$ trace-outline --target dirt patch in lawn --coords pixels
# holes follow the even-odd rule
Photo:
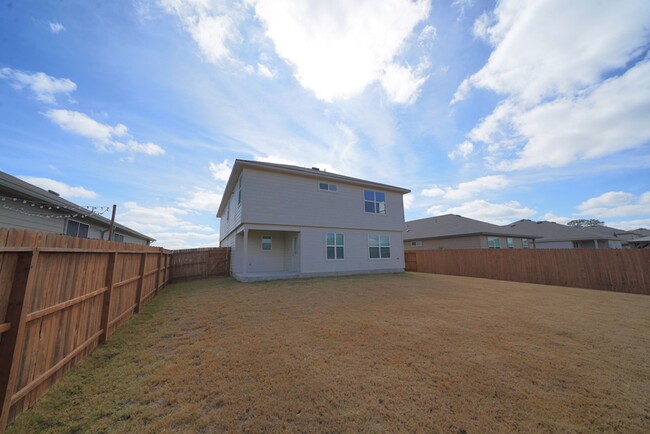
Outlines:
[[[593,431],[650,432],[650,297],[637,295],[448,276],[409,273],[400,275],[365,276],[244,284],[226,278],[172,285],[78,367],[69,372],[35,407],[19,416],[7,432],[256,432],[279,431],[308,432],[422,432]]]

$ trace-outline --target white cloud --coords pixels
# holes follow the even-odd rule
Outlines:
[[[437,29],[431,25],[426,25],[420,33],[418,37],[418,43],[423,47],[429,49],[433,46],[433,42],[434,42],[437,36]]]
[[[647,218],[650,214],[650,191],[637,196],[630,193],[619,191],[607,192],[597,197],[591,198],[578,205],[579,215],[592,218],[606,219],[636,216],[642,218]]]
[[[386,74],[387,67],[391,66],[393,73],[400,68],[394,68],[393,62],[417,24],[428,17],[430,6],[429,0],[388,0],[380,2],[369,0],[362,1],[314,2],[275,0],[260,1],[252,0],[257,18],[265,25],[267,37],[273,41],[277,54],[295,67],[295,76],[302,86],[313,91],[318,99],[329,101],[339,98],[347,98],[362,92],[369,84],[381,80]],[[393,86],[388,90],[391,95],[398,95],[399,101],[410,100],[413,91],[402,90],[396,93],[394,82],[390,81]],[[423,77],[409,77],[404,71],[400,71],[411,86],[403,85],[407,90]]]
[[[193,192],[190,193],[189,197],[178,200],[178,205],[183,208],[201,211],[208,211],[216,214],[222,199],[223,189],[219,188],[215,191],[210,190],[198,187],[195,187]]]
[[[628,220],[613,222],[609,223],[608,221],[606,224],[608,226],[612,226],[619,229],[628,230],[632,230],[640,228],[644,228],[646,229],[650,228],[650,218],[642,218],[638,219]]]
[[[65,28],[61,23],[57,22],[49,22],[49,27],[51,32],[55,34],[56,34],[64,30],[65,30]]]
[[[411,193],[406,193],[408,194],[403,195],[403,201],[404,209],[407,210],[411,209],[414,203],[415,199],[415,195]]]
[[[539,220],[542,221],[548,221],[566,225],[569,221],[574,220],[574,218],[566,217],[562,216],[558,216],[551,212],[548,212],[543,215],[540,216]]]
[[[233,9],[225,10],[219,4],[204,0],[160,0],[160,2],[168,12],[176,14],[180,20],[184,28],[191,36],[199,48],[205,60],[214,63],[218,63],[225,60],[231,60],[231,55],[228,45],[238,41],[242,38],[238,31]]]
[[[474,0],[455,0],[452,2],[452,6],[458,9],[459,13],[459,19],[464,17],[466,10],[470,8],[474,5]]]
[[[0,69],[0,77],[9,80],[12,87],[19,90],[26,88],[30,89],[38,100],[47,103],[52,104],[56,103],[56,94],[68,94],[76,90],[76,84],[67,78],[56,78],[41,72],[31,73],[6,67]]]
[[[198,225],[186,219],[190,211],[176,207],[164,206],[149,207],[140,205],[136,202],[125,202],[121,208],[118,207],[118,222],[156,239],[156,245],[171,249],[213,246],[218,246],[219,240],[219,234],[211,226]]]
[[[69,132],[92,140],[95,146],[99,151],[108,152],[121,152],[140,153],[150,155],[161,155],[165,153],[165,150],[157,144],[151,142],[141,143],[131,138],[127,127],[120,123],[114,126],[107,125],[99,122],[82,113],[68,110],[58,109],[50,110],[44,114],[50,120],[58,125],[64,130]],[[119,140],[123,138],[127,140]]]
[[[474,147],[473,143],[469,141],[466,141],[457,145],[455,150],[449,153],[448,152],[448,157],[453,160],[459,157],[465,159],[474,151]]]
[[[484,200],[476,200],[464,203],[458,206],[447,208],[445,209],[439,206],[432,207],[426,212],[431,215],[455,214],[499,225],[504,225],[524,218],[528,218],[535,214],[535,211],[522,205],[516,201],[511,201],[504,203],[491,203]]]
[[[423,190],[421,194],[429,197],[441,197],[447,200],[455,201],[467,199],[479,193],[490,190],[499,190],[504,188],[512,182],[503,175],[490,175],[488,176],[480,177],[468,182],[459,183],[456,188],[435,186]]]
[[[58,193],[63,197],[70,198],[78,198],[93,199],[99,196],[97,193],[80,186],[74,187],[59,181],[47,178],[26,176],[18,176],[20,179],[46,190],[52,190]]]
[[[276,75],[269,69],[269,67],[263,64],[258,63],[257,66],[257,70],[258,74],[264,77],[271,78],[272,78]]]
[[[404,66],[393,63],[387,65],[380,81],[391,102],[403,104],[411,104],[415,102],[419,96],[421,88],[428,76],[422,76],[422,72],[429,65],[425,62],[415,69],[409,66]]]
[[[228,181],[230,174],[232,170],[232,167],[227,159],[220,163],[209,162],[209,169],[215,179],[219,181]]]
[[[639,60],[647,46],[647,23],[650,19],[650,3],[640,0],[630,0],[624,4],[603,2],[598,4],[588,0],[565,2],[560,0],[536,1],[506,0],[499,2],[493,13],[484,14],[474,23],[474,34],[492,45],[494,49],[485,65],[477,72],[463,81],[456,91],[452,103],[463,100],[473,88],[489,89],[506,97],[496,109],[476,126],[467,137],[474,141],[486,143],[490,154],[487,159],[500,169],[511,170],[545,166],[561,166],[577,160],[600,157],[642,145],[650,139],[650,130],[646,126],[650,113],[650,62],[647,58]]]

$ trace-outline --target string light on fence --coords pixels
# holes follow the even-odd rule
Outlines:
[[[20,213],[27,216],[51,219],[78,218],[76,217],[85,218],[92,215],[103,215],[111,208],[107,206],[83,206],[90,212],[86,213],[80,213],[78,208],[74,208],[61,205],[55,205],[48,203],[37,202],[19,198],[3,196],[0,196],[0,202],[4,202],[2,208]],[[61,210],[70,211],[66,214],[55,213],[46,214],[31,212],[31,208],[36,208],[46,211]],[[7,202],[16,202],[15,206],[8,205]],[[22,208],[21,204],[26,206]]]

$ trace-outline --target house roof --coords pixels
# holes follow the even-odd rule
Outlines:
[[[93,213],[87,209],[60,197],[59,195],[41,188],[8,174],[4,172],[0,171],[0,195],[12,198],[26,199],[58,207],[76,214],[85,215],[84,219],[98,223],[106,226],[110,226],[110,219],[104,217]],[[118,232],[152,242],[156,240],[116,222],[115,227]]]
[[[543,221],[537,222],[525,219],[504,226],[517,233],[536,233],[540,239],[539,242],[573,241],[592,240],[619,240],[613,235],[604,234],[586,229],[575,228],[553,222]]]
[[[351,177],[324,171],[317,168],[308,168],[290,165],[237,159],[234,164],[223,195],[222,200],[216,215],[217,217],[221,217],[224,213],[227,202],[227,198],[230,196],[243,169],[248,168],[305,177],[309,177],[326,181],[329,180],[337,182],[370,187],[391,191],[403,194],[409,193],[410,190],[386,184],[379,183]]]
[[[629,243],[634,245],[640,248],[646,248],[650,247],[650,236],[645,236],[647,237],[643,237],[630,240]]]
[[[406,228],[403,239],[406,241],[410,240],[414,240],[455,237],[477,235],[525,237],[533,239],[538,237],[532,232],[526,233],[513,231],[503,227],[485,222],[468,218],[459,215],[449,214],[434,217],[415,220],[406,222]]]

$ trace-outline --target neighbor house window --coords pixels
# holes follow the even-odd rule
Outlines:
[[[368,239],[369,251],[369,257],[372,259],[381,259],[390,258],[390,240],[388,235],[369,235]]]
[[[240,176],[238,183],[238,204],[241,204],[242,186],[242,180],[243,176]]]
[[[421,247],[422,245],[422,241],[411,241],[410,245],[412,246],[410,247]]]
[[[525,248],[529,248],[529,243],[528,239],[522,239],[522,247]]]
[[[262,235],[261,240],[261,246],[262,250],[270,251],[272,248],[272,236],[268,235]]]
[[[344,259],[344,234],[334,233],[326,233],[326,258],[329,260],[339,260]]]
[[[228,222],[229,220],[230,212],[229,208],[229,204],[226,209],[226,218]]]
[[[336,184],[332,184],[321,182],[319,184],[319,189],[325,191],[335,192],[339,189],[338,188]]]
[[[82,238],[88,238],[89,225],[85,224],[72,220],[68,220],[66,231],[66,235]]]
[[[364,190],[364,208],[366,213],[385,214],[386,210],[385,203],[385,193],[383,192],[368,190]]]
[[[513,249],[514,247],[514,245],[513,238],[507,238],[507,245],[509,249]]]
[[[495,249],[500,249],[500,238],[498,237],[488,237],[488,248]]]
[[[124,242],[125,238],[124,235],[118,233],[114,233],[113,236],[113,240],[117,242]]]

